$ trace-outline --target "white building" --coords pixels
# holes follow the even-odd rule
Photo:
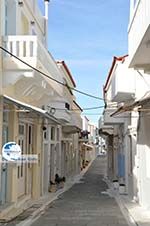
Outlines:
[[[80,166],[78,157],[79,153],[79,132],[82,127],[82,122],[80,116],[81,110],[75,101],[75,98],[68,86],[74,87],[73,81],[69,76],[69,72],[65,70],[65,63],[58,64],[47,50],[48,32],[48,0],[42,1],[45,6],[45,15],[42,15],[36,0],[0,0],[0,44],[3,48],[3,51],[0,49],[0,122],[0,150],[2,150],[2,145],[9,141],[14,141],[20,144],[22,150],[22,154],[36,154],[38,157],[38,164],[15,165],[1,165],[2,174],[0,178],[0,201],[3,210],[0,214],[1,219],[9,219],[14,212],[14,208],[16,208],[15,215],[19,214],[26,206],[27,201],[32,201],[37,199],[48,192],[50,181],[54,181],[56,172],[61,176],[70,176],[78,172]],[[68,162],[66,166],[66,151],[69,152]],[[68,146],[63,147],[63,142],[69,142]],[[65,148],[65,158],[63,158],[63,151]],[[69,168],[64,171],[64,166]],[[75,107],[78,111],[72,111]],[[67,86],[62,85],[59,83],[67,84]]]
[[[81,168],[81,169],[85,168],[89,163],[89,162],[93,161],[96,157],[98,152],[98,147],[97,143],[98,137],[98,130],[96,126],[90,122],[90,121],[85,115],[83,116],[82,114],[82,130],[80,134],[80,156],[81,164],[80,162]]]
[[[150,70],[150,53],[149,49],[150,43],[150,0],[135,0],[137,1],[130,0],[130,17],[128,29],[129,51],[129,67],[133,68],[136,70],[140,70],[141,75],[144,81],[145,77],[149,77],[145,81],[148,91],[150,88],[149,75],[145,75],[144,72],[149,74]],[[135,103],[133,107],[137,107],[139,110],[139,119],[137,133],[137,152],[136,156],[137,168],[137,183],[138,199],[140,204],[148,209],[150,206],[150,198],[149,194],[150,184],[150,174],[149,176],[150,169],[149,165],[150,159],[150,150],[149,135],[148,137],[150,127],[149,122],[149,93],[147,93],[140,101]]]
[[[139,160],[138,149],[139,137],[138,133],[139,129],[139,121],[141,121],[138,112],[132,110],[139,104],[140,100],[149,89],[150,88],[146,85],[150,82],[150,78],[148,74],[142,74],[141,76],[142,71],[138,72],[132,69],[128,69],[129,61],[129,57],[125,56],[125,57],[114,58],[113,62],[104,87],[104,95],[106,107],[105,106],[103,119],[101,119],[100,128],[101,133],[107,136],[108,160],[108,176],[112,179],[119,179],[119,181],[125,183],[126,187],[126,191],[130,197],[135,198],[137,201],[139,198]],[[140,158],[142,162],[144,156]]]

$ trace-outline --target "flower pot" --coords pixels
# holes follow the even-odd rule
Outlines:
[[[125,194],[125,184],[119,184],[119,194]]]
[[[57,189],[55,184],[51,185],[50,184],[49,191],[50,192],[56,192]]]

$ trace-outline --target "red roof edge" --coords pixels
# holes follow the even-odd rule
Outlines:
[[[80,110],[81,111],[83,112],[83,110],[75,100],[73,101],[75,104]]]
[[[117,57],[115,56],[113,57],[113,61],[109,72],[107,78],[106,82],[103,88],[103,94],[105,94],[107,85],[108,85],[109,81],[111,77],[112,72],[117,61],[121,61],[124,62],[125,58],[129,56],[128,55],[124,55],[124,56]]]
[[[74,86],[75,88],[76,86],[76,84],[73,78],[73,76],[72,76],[70,71],[68,67],[65,62],[66,61],[57,61],[57,63],[61,63],[64,67],[64,68],[69,76],[70,79]]]

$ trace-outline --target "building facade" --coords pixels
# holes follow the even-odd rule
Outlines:
[[[20,1],[12,0],[2,0],[0,3],[0,43],[1,47],[0,54],[0,151],[5,143],[13,141],[20,145],[22,154],[27,155],[36,155],[39,160],[35,163],[1,163],[0,184],[0,203],[2,206],[2,210],[0,214],[1,219],[11,218],[14,213],[17,215],[33,201],[38,199],[49,192],[49,187],[51,182],[55,182],[55,175],[64,176],[67,178],[75,174],[80,172],[79,147],[79,133],[82,127],[81,116],[81,109],[75,101],[75,97],[69,87],[74,87],[75,85],[68,68],[64,62],[56,62],[47,49],[48,35],[48,1],[44,1],[46,14],[42,15],[36,0],[27,1],[27,0]],[[74,107],[78,111],[73,111]]]
[[[150,56],[149,47],[150,41],[149,37],[150,31],[150,23],[149,19],[150,15],[150,2],[147,0],[135,0],[137,1],[130,0],[130,17],[128,29],[128,37],[129,45],[128,49],[129,53],[129,67],[139,72],[144,79],[147,73],[149,77],[150,61]],[[150,187],[149,166],[150,157],[149,155],[150,149],[148,133],[149,127],[149,93],[148,91],[141,100],[140,98],[139,104],[136,102],[134,106],[138,108],[139,116],[139,120],[137,132],[137,162],[138,167],[137,172],[138,176],[137,177],[138,189],[137,187],[138,193],[138,200],[141,205],[147,208],[150,208],[150,201],[148,192]],[[147,85],[149,92],[149,79],[148,77],[148,81],[146,78],[145,82]]]
[[[82,171],[90,162],[91,162],[95,159],[98,153],[98,142],[97,144],[98,136],[98,131],[97,127],[90,122],[90,121],[86,116],[82,115],[82,130],[80,134],[80,140],[79,138],[80,144],[80,166]]]
[[[126,192],[130,198],[134,199],[142,204],[140,196],[145,194],[140,188],[143,179],[141,176],[141,172],[145,172],[140,168],[144,165],[139,162],[143,162],[144,156],[144,151],[139,154],[139,146],[141,149],[141,140],[146,137],[143,132],[139,129],[142,125],[141,122],[146,119],[139,115],[145,113],[139,113],[138,107],[140,106],[142,100],[144,101],[147,96],[148,98],[149,87],[146,85],[150,82],[150,78],[148,74],[143,73],[143,71],[137,71],[129,68],[130,57],[126,56],[124,57],[115,57],[112,63],[112,66],[108,75],[104,88],[105,109],[104,110],[103,117],[100,121],[100,134],[105,137],[106,141],[108,155],[108,176],[112,181],[117,179],[120,183],[125,185],[126,189]],[[142,147],[144,149],[144,143]]]

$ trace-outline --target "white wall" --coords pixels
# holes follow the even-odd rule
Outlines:
[[[113,69],[113,73],[110,84],[109,85],[106,96],[107,100],[108,103],[114,99],[114,101],[122,102],[134,100],[134,98],[137,99],[139,99],[144,96],[145,93],[150,90],[150,75],[145,73],[144,72],[143,70],[139,70],[139,71],[129,68],[129,58],[123,63],[118,62],[114,70]]]
[[[130,19],[128,29],[129,50],[129,56],[131,59],[135,58],[135,54],[138,52],[138,48],[141,44],[141,42],[150,24],[149,20],[150,12],[150,1],[148,0],[136,0],[136,3],[134,7],[133,0],[131,0],[130,15]],[[146,43],[144,44],[143,42],[142,48],[146,50],[148,48],[145,48],[146,47]],[[144,41],[146,41],[145,42],[149,40],[148,36]],[[142,58],[142,54],[139,59],[141,60]],[[146,51],[145,54],[147,55]],[[144,54],[144,52],[141,53]],[[136,62],[139,63],[139,61]],[[148,59],[147,56],[146,58]],[[145,47],[143,46],[145,45]]]
[[[136,99],[139,99],[145,95],[145,93],[149,91],[150,89],[150,75],[148,74],[146,74],[142,71],[140,71],[141,75],[136,71],[134,71],[135,75],[136,82],[135,80],[136,86],[135,93]]]
[[[149,193],[150,189],[150,140],[149,136],[150,120],[149,116],[144,113],[141,116],[140,121],[140,125],[138,133],[138,157],[139,161],[138,180],[139,199],[141,205],[147,208],[150,208],[150,197]]]

